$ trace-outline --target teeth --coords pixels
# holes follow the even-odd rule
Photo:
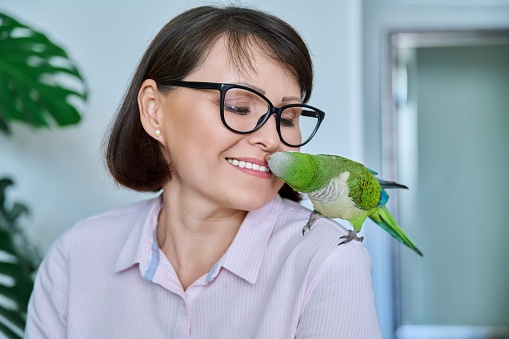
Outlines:
[[[244,161],[240,161],[236,159],[227,159],[229,163],[233,164],[231,165],[237,166],[241,168],[244,168],[256,170],[262,172],[270,172],[269,168],[265,166],[263,166],[253,163]]]

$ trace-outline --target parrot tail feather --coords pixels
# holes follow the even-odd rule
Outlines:
[[[393,218],[389,211],[385,206],[381,206],[374,211],[369,217],[377,224],[381,227],[397,240],[410,248],[418,254],[418,255],[423,256],[422,252],[418,249],[400,227]]]
[[[399,189],[407,189],[409,188],[405,185],[397,183],[398,182],[384,180],[379,178],[376,178],[382,187],[383,188],[392,189],[390,188]]]

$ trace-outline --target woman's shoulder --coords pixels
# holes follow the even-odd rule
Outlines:
[[[353,260],[358,263],[364,263],[369,267],[371,264],[371,257],[362,242],[355,240],[345,244],[339,245],[342,241],[341,237],[348,234],[348,230],[336,220],[320,216],[314,220],[310,229],[303,233],[303,228],[309,221],[312,211],[299,203],[284,199],[283,200],[284,207],[281,212],[285,221],[279,225],[280,231],[290,234],[288,239],[294,252],[297,252],[301,256],[311,259],[322,260],[334,258],[340,260]]]
[[[136,228],[141,228],[145,223],[150,213],[160,203],[158,198],[152,198],[133,203],[128,205],[102,212],[79,221],[74,225],[65,230],[54,242],[51,246],[74,252],[80,249],[85,250],[95,246],[103,246],[100,248],[105,248],[104,244],[108,243],[108,247],[112,249],[123,244],[126,240],[131,232]]]
[[[152,207],[158,203],[160,204],[160,197],[148,199],[139,201],[126,205],[99,213],[78,221],[76,226],[83,227],[99,224],[100,225],[107,225],[113,223],[122,224],[126,220],[131,220],[146,217]]]

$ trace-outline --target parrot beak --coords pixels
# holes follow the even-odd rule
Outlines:
[[[277,176],[279,176],[283,174],[286,170],[289,163],[289,155],[284,152],[277,152],[270,155],[269,156],[267,161],[269,166],[269,169]]]
[[[298,177],[301,174],[298,174],[298,167],[302,164],[302,160],[299,156],[303,154],[295,151],[282,151],[274,153],[269,156],[268,161],[269,168],[276,176],[280,178],[288,184],[293,185],[295,180],[294,176]]]

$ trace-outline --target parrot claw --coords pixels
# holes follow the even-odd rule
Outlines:
[[[306,232],[310,230],[313,225],[316,221],[316,220],[320,218],[320,213],[314,210],[311,214],[308,221],[302,230],[302,235],[305,235]]]
[[[357,237],[357,231],[355,230],[348,230],[348,234],[340,237],[340,239],[346,239],[337,245],[345,244],[353,240],[358,240],[356,241],[362,242],[364,238],[365,237]]]

